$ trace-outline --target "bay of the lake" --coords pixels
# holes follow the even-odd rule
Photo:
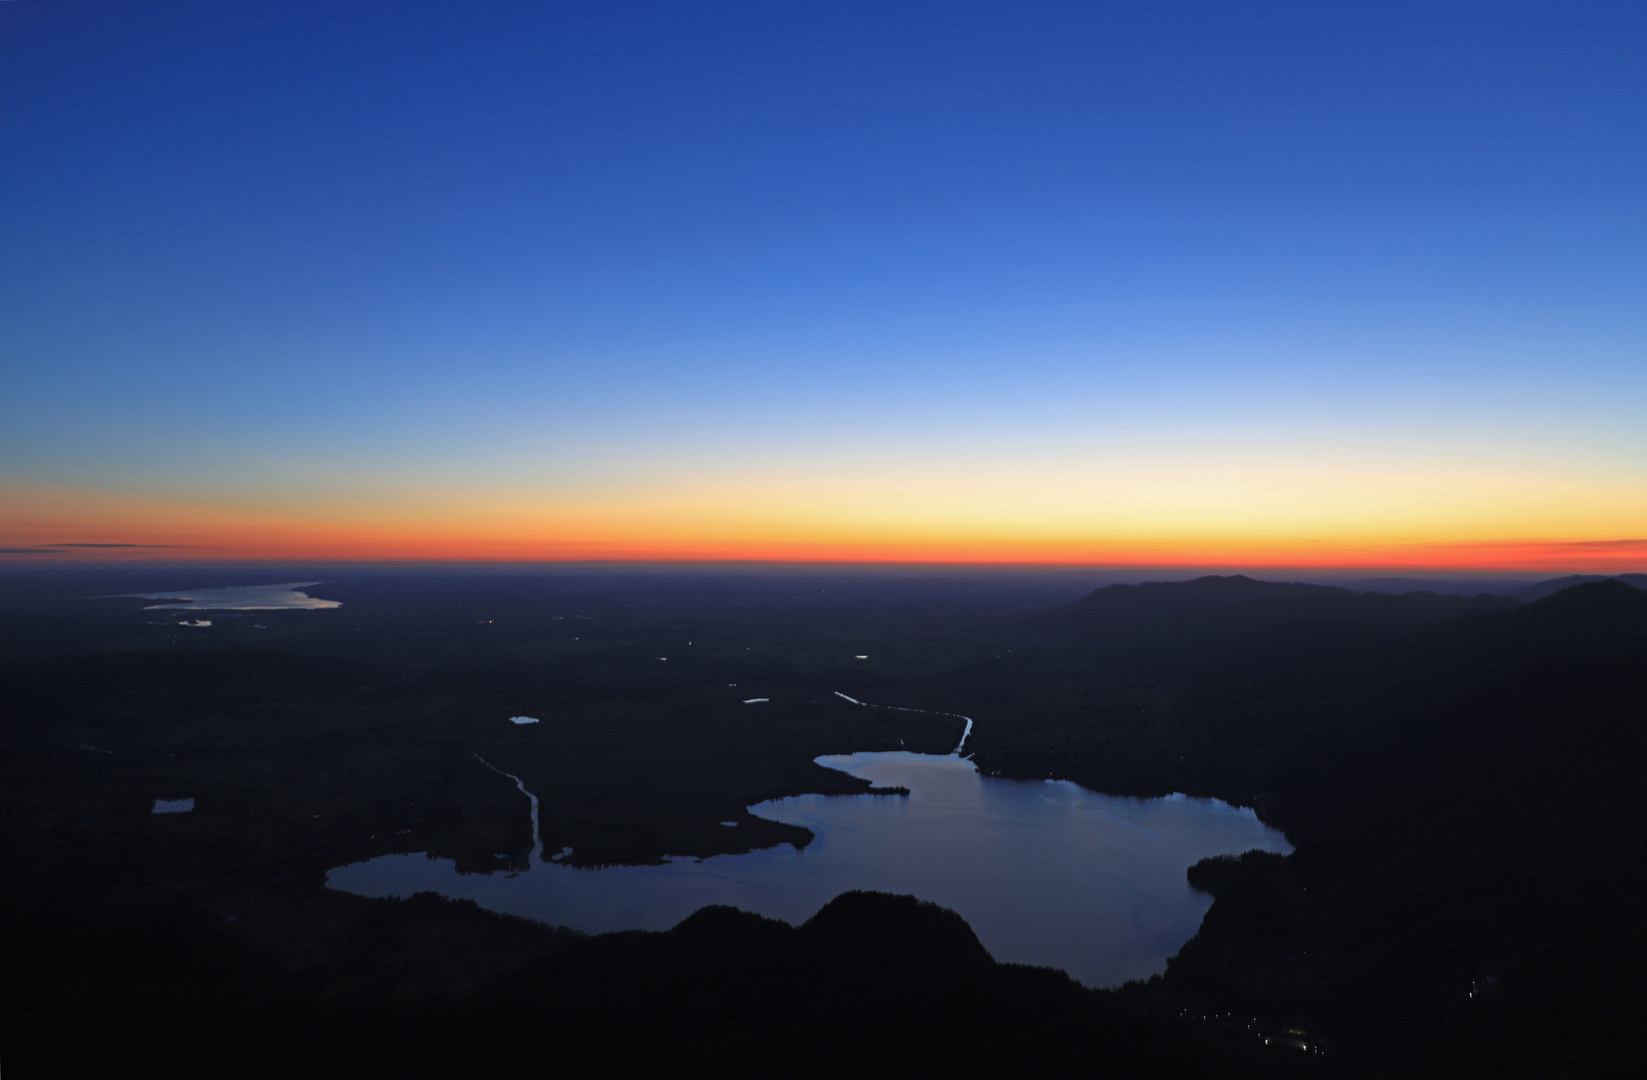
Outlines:
[[[1290,852],[1284,836],[1262,824],[1252,811],[1215,800],[1183,797],[1139,799],[1101,795],[1066,781],[1016,781],[985,777],[961,757],[887,752],[821,757],[818,762],[887,787],[908,787],[910,795],[796,796],[749,807],[756,816],[807,827],[817,838],[802,850],[790,846],[704,859],[674,858],[662,865],[580,868],[546,860],[535,850],[528,870],[515,874],[463,874],[448,860],[422,855],[389,855],[336,868],[328,874],[328,886],[367,897],[406,896],[426,889],[499,911],[594,933],[628,929],[667,929],[706,904],[726,904],[799,924],[842,890],[867,889],[912,894],[958,911],[997,960],[1058,967],[1088,986],[1109,986],[1156,973],[1197,929],[1211,899],[1189,887],[1185,870],[1203,857],[1255,849]]]

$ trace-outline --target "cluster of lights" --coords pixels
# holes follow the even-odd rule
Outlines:
[[[1307,1042],[1308,1032],[1301,1028],[1288,1028],[1285,1035],[1260,1035],[1264,1045],[1288,1048],[1323,1056],[1327,1050],[1319,1043]],[[1228,1012],[1217,1014],[1197,1013],[1192,1015],[1189,1009],[1180,1009],[1180,1019],[1194,1020],[1204,1024],[1219,1022],[1227,1026],[1259,1035],[1258,1018],[1239,1018]]]

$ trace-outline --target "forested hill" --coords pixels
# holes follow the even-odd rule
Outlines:
[[[1419,592],[1401,594],[1365,593],[1338,587],[1292,582],[1271,582],[1235,575],[1203,577],[1183,582],[1155,582],[1104,587],[1038,621],[1038,628],[1074,636],[1101,646],[1188,644],[1244,634],[1297,622],[1346,622],[1396,624],[1420,624],[1451,620],[1472,611],[1501,611],[1521,606],[1521,600],[1490,594],[1466,596]]]
[[[1592,575],[1572,575],[1540,582],[1514,591],[1510,595],[1525,601],[1535,601],[1576,585],[1609,581],[1620,582],[1640,590],[1647,590],[1647,574],[1639,573],[1627,573],[1612,576]]]
[[[1647,593],[1618,579],[1605,579],[1568,587],[1524,607],[1492,616],[1475,616],[1437,633],[1436,638],[1473,642],[1478,648],[1496,650],[1505,655],[1525,654],[1614,655],[1647,649]]]

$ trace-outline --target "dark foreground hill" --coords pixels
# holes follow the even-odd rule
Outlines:
[[[42,939],[31,944],[75,968],[71,986],[51,978],[7,1002],[7,1076],[321,1077],[746,1076],[930,1075],[975,1076],[1043,1075],[1068,1069],[1099,1078],[1292,1077],[1299,1062],[1268,1058],[1248,1047],[1184,1037],[1181,1025],[1077,984],[1056,970],[995,963],[958,914],[911,897],[859,892],[840,895],[799,928],[727,907],[704,908],[667,933],[627,932],[584,940],[423,893],[407,901],[373,900],[357,930],[361,964],[349,989],[346,957],[335,970],[285,979],[223,927],[175,918],[95,933],[92,941]],[[544,954],[539,960],[464,997],[424,992],[370,975],[371,959],[443,932],[478,927],[467,947],[480,950],[498,936]]]

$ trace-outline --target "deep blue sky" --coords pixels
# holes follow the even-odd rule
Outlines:
[[[932,536],[975,533],[978,514],[1018,515],[1064,537],[1377,533],[1344,508],[1312,519],[1325,489],[1402,519],[1408,540],[1647,536],[1647,464],[1647,213],[1647,3],[662,4],[0,3],[0,366],[0,465],[32,528],[108,530],[134,510],[92,508],[115,496],[366,527],[472,512],[508,530],[601,506],[637,530],[765,497],[871,517],[893,533],[921,525],[908,500],[931,491]],[[1210,474],[1266,511],[1208,506],[1192,478]],[[731,530],[772,536],[799,512],[781,507]],[[1178,484],[1184,496],[1166,509],[1138,490]]]

